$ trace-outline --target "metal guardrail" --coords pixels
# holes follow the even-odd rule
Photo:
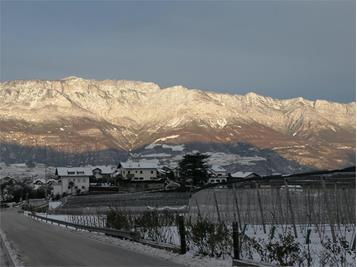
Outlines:
[[[86,230],[92,232],[98,232],[103,233],[107,235],[119,238],[126,239],[156,248],[163,249],[175,252],[180,254],[181,247],[169,244],[159,243],[153,241],[149,241],[141,238],[139,232],[131,231],[125,231],[109,228],[105,228],[89,226],[76,224],[59,220],[48,218],[41,216],[29,213],[28,216],[32,217],[32,218],[49,222],[63,225],[67,227],[73,227],[76,229],[81,229]]]
[[[241,260],[233,259],[232,264],[232,266],[245,267],[276,267],[276,265],[274,265],[266,263],[261,262],[257,262],[245,260]]]
[[[27,214],[30,216],[36,219],[42,220],[48,222],[59,224],[63,225],[67,227],[73,227],[76,229],[81,229],[86,230],[92,232],[97,232],[104,233],[108,235],[117,237],[131,240],[135,241],[139,241],[140,239],[140,235],[138,232],[132,231],[123,231],[115,229],[109,228],[105,228],[89,226],[77,224],[49,218],[33,214]]]

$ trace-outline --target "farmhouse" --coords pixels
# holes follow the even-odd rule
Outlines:
[[[98,179],[105,178],[109,178],[113,176],[111,175],[115,172],[116,168],[115,166],[107,165],[109,166],[103,165],[105,166],[93,166],[92,169],[92,173],[94,177],[94,178]]]
[[[89,179],[93,174],[91,168],[85,167],[74,167],[70,168],[64,167],[57,167],[55,174],[61,181],[57,184],[53,185],[53,194],[56,195],[58,194],[61,195],[64,193],[69,194],[78,194],[83,192],[87,192],[89,189]]]
[[[223,168],[217,165],[214,165],[210,168],[209,173],[210,173],[212,177],[226,177],[227,175],[227,171]]]
[[[142,161],[144,162],[132,161],[126,161],[128,162],[123,162],[119,163],[117,171],[121,176],[123,180],[126,180],[134,182],[156,181],[161,179],[159,176],[159,169],[157,164],[152,162],[148,162]]]
[[[208,179],[208,183],[210,184],[214,184],[223,183],[227,182],[227,177],[211,177]]]
[[[245,180],[246,179],[253,178],[257,178],[261,177],[257,174],[253,172],[251,172],[239,171],[229,175],[228,178],[228,182],[230,183],[234,182],[233,183]]]

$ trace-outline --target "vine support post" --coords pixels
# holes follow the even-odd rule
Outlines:
[[[221,218],[219,208],[218,202],[215,190],[213,193],[216,209],[217,213],[218,222],[221,223]]]
[[[259,209],[261,217],[261,222],[263,226],[263,229],[265,235],[266,233],[266,227],[265,222],[263,209],[262,205],[261,198],[258,186],[256,182],[254,182],[255,187],[257,195],[259,207]]]
[[[296,239],[298,237],[295,221],[294,211],[293,209],[291,200],[290,195],[287,179],[284,179],[284,181],[286,192],[287,197],[288,205],[290,212],[292,222],[293,226],[294,234]]]
[[[335,224],[334,226],[335,221],[332,213],[330,205],[329,200],[328,194],[326,186],[325,178],[323,177],[321,180],[321,181],[323,192],[325,207],[325,211],[327,211],[328,218],[330,226],[333,243],[336,243]]]
[[[178,217],[178,221],[180,240],[180,254],[185,254],[187,251],[186,239],[186,235],[184,223],[184,217],[183,215],[179,215]]]
[[[240,212],[238,200],[236,185],[234,183],[233,186],[233,193],[235,204],[237,215],[239,227],[241,229],[242,222]]]
[[[240,257],[239,252],[240,252],[239,235],[238,224],[237,222],[233,222],[232,226],[233,230],[233,243],[234,259],[238,259],[239,261]]]

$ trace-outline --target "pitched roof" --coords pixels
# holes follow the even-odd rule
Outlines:
[[[59,176],[65,177],[66,176],[93,176],[92,169],[88,167],[57,167],[56,170],[56,174]]]
[[[253,172],[249,172],[239,171],[237,172],[236,172],[230,175],[233,177],[236,178],[246,178],[251,175],[257,175]]]
[[[116,168],[116,166],[110,165],[103,165],[101,166],[93,166],[91,167],[92,171],[96,169],[100,169],[103,175],[104,174],[111,174],[115,172]]]
[[[143,161],[141,162],[132,161],[129,161],[125,162],[121,162],[121,168],[126,169],[158,169],[158,164],[154,162]]]
[[[212,165],[211,170],[215,172],[226,172],[226,170],[220,166],[216,165]]]

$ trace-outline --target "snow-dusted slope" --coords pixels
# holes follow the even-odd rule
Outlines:
[[[287,158],[301,163],[318,167],[337,167],[349,164],[355,147],[355,103],[343,104],[321,100],[311,101],[302,98],[279,100],[250,93],[243,95],[222,94],[176,86],[162,89],[155,83],[119,80],[106,80],[102,81],[88,80],[76,77],[69,77],[61,80],[49,81],[39,80],[3,82],[0,86],[0,142],[34,146],[48,146],[61,151],[82,151],[112,148],[127,150],[138,148],[151,143],[168,143],[213,142],[222,143],[247,142],[261,148],[273,149]]]

